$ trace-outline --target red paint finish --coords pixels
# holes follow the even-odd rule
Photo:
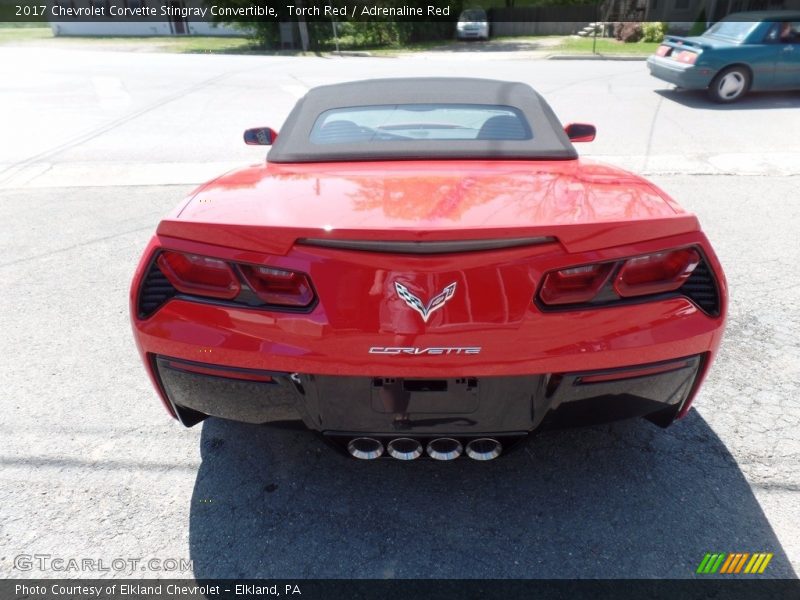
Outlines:
[[[285,255],[300,237],[328,237],[334,239],[403,240],[442,240],[550,235],[557,228],[560,242],[571,251],[600,248],[698,230],[697,220],[643,179],[611,167],[578,161],[525,162],[521,161],[425,162],[398,162],[259,165],[228,174],[200,188],[180,212],[161,221],[158,234],[276,255]]]
[[[726,283],[716,256],[694,217],[651,184],[625,171],[580,161],[424,162],[389,162],[256,166],[228,174],[198,189],[188,202],[161,222],[136,271],[131,290],[131,315],[137,346],[144,357],[154,354],[224,366],[272,371],[386,377],[445,377],[540,374],[626,367],[706,353],[706,371],[721,341],[726,309]],[[637,301],[594,309],[541,311],[533,300],[546,272],[692,246],[700,250],[715,275],[721,295],[720,317],[709,316],[684,297]],[[135,307],[145,269],[160,248],[309,275],[318,300],[308,310],[291,312],[172,298],[147,319],[139,319]],[[529,237],[550,236],[558,241],[539,245],[459,254],[403,255],[313,247],[297,243],[302,238],[423,241]],[[457,293],[425,321],[396,294],[395,283],[400,283],[425,304],[455,281]],[[376,348],[481,347],[480,353],[370,354]]]

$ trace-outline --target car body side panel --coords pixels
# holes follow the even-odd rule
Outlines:
[[[777,89],[784,89],[789,90],[796,89],[800,89],[800,41],[796,41],[791,43],[780,44],[777,49],[778,53],[778,60],[776,64],[774,86]]]

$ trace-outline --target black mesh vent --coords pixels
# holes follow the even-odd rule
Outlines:
[[[171,284],[159,268],[154,260],[153,261],[143,283],[139,296],[138,308],[140,317],[145,317],[151,314],[164,303],[175,295],[177,291]]]
[[[718,290],[712,274],[705,261],[702,259],[689,278],[679,291],[697,304],[702,310],[711,315],[718,315],[720,308],[720,304]]]

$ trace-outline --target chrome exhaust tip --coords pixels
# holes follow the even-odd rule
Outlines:
[[[413,460],[419,458],[423,452],[423,446],[419,441],[409,438],[397,438],[390,441],[387,447],[388,454],[394,458],[401,460]]]
[[[352,439],[347,446],[348,452],[354,457],[359,459],[368,460],[379,458],[383,454],[384,450],[383,444],[374,438],[362,437]]]
[[[469,442],[466,447],[466,454],[473,460],[485,461],[494,459],[500,455],[502,451],[502,446],[499,441],[491,438],[478,438]]]
[[[462,453],[463,449],[462,444],[456,440],[451,438],[437,438],[428,443],[426,452],[432,459],[445,461],[457,459]]]

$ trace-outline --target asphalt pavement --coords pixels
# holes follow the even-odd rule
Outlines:
[[[395,577],[690,577],[706,552],[774,552],[766,577],[793,577],[800,564],[800,354],[798,204],[800,93],[760,94],[733,106],[710,105],[701,94],[677,92],[649,77],[642,62],[544,61],[487,58],[478,53],[380,58],[211,56],[0,48],[0,350],[0,441],[0,572],[5,576]],[[346,80],[411,75],[463,75],[527,81],[544,94],[563,122],[593,121],[599,129],[596,142],[579,147],[585,155],[643,173],[698,215],[725,268],[731,292],[728,330],[718,359],[689,416],[665,431],[640,420],[539,435],[505,458],[488,464],[380,461],[364,464],[335,454],[310,432],[257,427],[211,419],[188,431],[167,418],[140,364],[128,325],[127,288],[140,253],[160,218],[197,184],[235,166],[263,160],[263,149],[244,146],[240,133],[247,126],[280,126],[297,98],[312,86]],[[114,558],[161,560],[124,569],[60,571],[45,559],[20,564],[19,555],[93,560],[94,567],[111,566]]]

